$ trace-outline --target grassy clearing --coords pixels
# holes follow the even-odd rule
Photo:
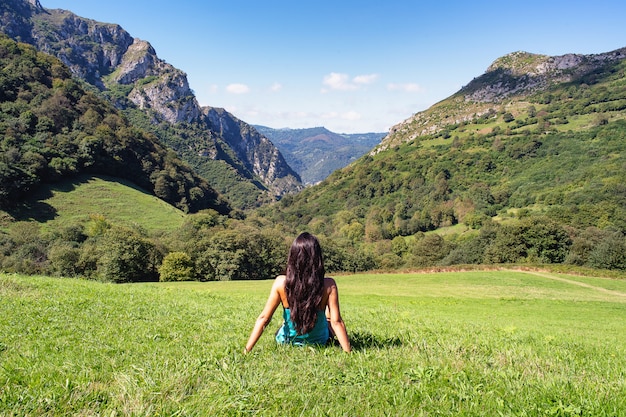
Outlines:
[[[118,178],[106,177],[81,176],[75,180],[66,181],[50,186],[44,187],[27,202],[23,211],[12,213],[17,220],[34,220],[42,223],[45,229],[54,230],[64,226],[83,223],[89,220],[91,214],[103,215],[106,219],[114,219],[116,223],[132,226],[138,225],[149,232],[174,230],[182,224],[185,214],[180,210],[138,188],[130,182]]]
[[[251,355],[242,355],[243,345],[271,287],[270,281],[112,285],[93,282],[36,277],[0,276],[0,416],[54,415],[263,415],[357,416],[362,415],[479,415],[618,416],[626,414],[626,281],[513,271],[338,276],[344,317],[354,346],[353,354],[343,354],[339,347],[293,348],[275,345],[270,334],[279,324],[277,315]]]

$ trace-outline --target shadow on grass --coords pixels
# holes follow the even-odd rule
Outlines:
[[[58,214],[56,209],[52,206],[44,201],[36,199],[31,199],[31,200],[19,203],[12,207],[6,209],[6,212],[16,221],[28,221],[33,220],[42,223],[54,219]]]
[[[353,350],[359,350],[394,347],[402,346],[402,342],[400,338],[396,336],[392,337],[385,337],[367,332],[357,331],[349,334],[350,340]]]

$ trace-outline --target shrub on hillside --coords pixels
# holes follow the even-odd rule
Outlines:
[[[81,255],[80,249],[68,242],[59,242],[51,245],[48,252],[49,268],[50,273],[57,276],[70,277],[79,276],[81,271],[80,269],[79,262]]]
[[[195,263],[196,279],[203,280],[225,280],[270,279],[283,272],[288,247],[282,235],[271,230],[259,230],[255,228],[239,226],[234,226],[231,230],[218,229],[211,231],[212,235],[196,241],[188,242],[185,246]]]
[[[409,258],[409,266],[416,267],[423,267],[436,265],[448,255],[453,248],[453,247],[450,243],[445,241],[439,234],[433,234],[425,235],[421,233],[416,236],[415,242],[410,247],[411,254]]]
[[[589,254],[588,265],[593,268],[606,269],[613,269],[626,270],[626,240],[621,233],[612,233],[600,242]]]
[[[97,274],[102,280],[120,283],[150,281],[157,281],[159,276],[157,266],[161,264],[161,256],[152,242],[133,231],[125,228],[113,227],[104,234],[98,242],[98,251],[101,255],[97,261]]]
[[[195,276],[194,263],[190,256],[186,253],[182,252],[171,252],[166,255],[159,269],[159,278],[161,282],[170,281],[184,281],[193,280]]]
[[[571,243],[571,239],[562,226],[550,219],[542,217],[527,217],[517,222],[503,225],[497,229],[495,237],[485,251],[484,262],[489,263],[514,263],[518,262],[539,263],[560,263],[564,261],[568,253]]]

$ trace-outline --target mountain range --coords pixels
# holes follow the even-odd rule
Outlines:
[[[611,269],[626,268],[626,48],[599,54],[548,56],[519,51],[503,56],[454,94],[392,127],[387,135],[375,134],[354,137],[333,134],[322,128],[307,130],[280,130],[247,124],[219,107],[199,107],[183,72],[160,60],[148,42],[134,39],[118,26],[98,23],[62,10],[44,10],[37,0],[0,2],[0,29],[11,38],[0,36],[0,93],[2,138],[0,204],[3,208],[23,198],[22,214],[45,204],[45,198],[35,201],[24,199],[36,186],[85,174],[121,177],[188,213],[212,207],[215,211],[186,217],[187,224],[166,239],[159,235],[150,244],[161,254],[152,259],[137,255],[139,263],[150,260],[153,280],[159,259],[171,250],[187,253],[199,279],[240,279],[259,271],[260,263],[272,271],[280,270],[282,236],[308,230],[321,237],[329,271],[409,268],[451,264],[562,263]],[[129,234],[114,228],[105,220],[96,218],[52,235],[67,266],[77,265],[65,255],[86,259],[81,273],[101,274],[92,244],[104,253]],[[48,253],[36,232],[21,253],[20,220],[31,217],[11,214],[1,216],[15,234],[0,232],[0,263],[16,270],[32,264],[45,271]],[[84,235],[94,222],[103,235],[111,227],[110,241],[100,242],[98,234]],[[327,151],[336,155],[322,169],[314,166]],[[130,246],[119,246],[122,259]],[[303,171],[303,180],[290,164]],[[265,248],[261,242],[271,242],[272,248]]]
[[[254,127],[262,134],[270,139],[280,150],[291,167],[299,173],[305,186],[319,183],[334,171],[343,167],[355,161],[380,143],[387,133],[340,134],[332,132],[323,127],[300,129],[275,129],[264,126],[255,125]]]

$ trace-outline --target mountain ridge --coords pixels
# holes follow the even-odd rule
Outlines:
[[[230,189],[241,187],[240,183],[246,183],[246,200],[235,201],[235,205],[244,208],[254,206],[263,201],[279,198],[286,193],[296,192],[302,188],[299,176],[289,167],[281,153],[265,138],[244,122],[224,111],[200,107],[193,92],[190,88],[185,73],[160,59],[149,42],[134,38],[117,24],[103,23],[77,16],[69,11],[58,9],[45,9],[38,1],[8,0],[0,6],[0,28],[12,38],[35,45],[39,50],[56,56],[69,66],[73,74],[95,86],[115,103],[117,107],[127,112],[137,109],[145,113],[153,126],[152,130],[162,141],[180,154],[182,158],[204,175],[213,174],[207,180],[228,198]],[[170,130],[168,123],[183,133],[173,142],[163,130]],[[214,131],[214,126],[240,126],[242,130]],[[225,149],[222,153],[217,148],[233,147],[233,153]],[[215,119],[215,115],[226,118],[222,122]],[[191,152],[200,146],[206,149]],[[222,159],[225,152],[231,156]],[[202,144],[195,143],[197,138]]]
[[[519,51],[508,54],[498,58],[486,69],[485,73],[475,78],[457,92],[447,98],[391,127],[389,133],[382,141],[380,146],[373,150],[372,154],[410,141],[422,135],[435,134],[444,130],[446,126],[467,122],[495,111],[500,111],[503,102],[513,94],[524,97],[558,84],[572,82],[586,76],[591,77],[598,69],[626,58],[626,47],[607,52],[596,54],[568,54],[557,56],[550,56]]]

